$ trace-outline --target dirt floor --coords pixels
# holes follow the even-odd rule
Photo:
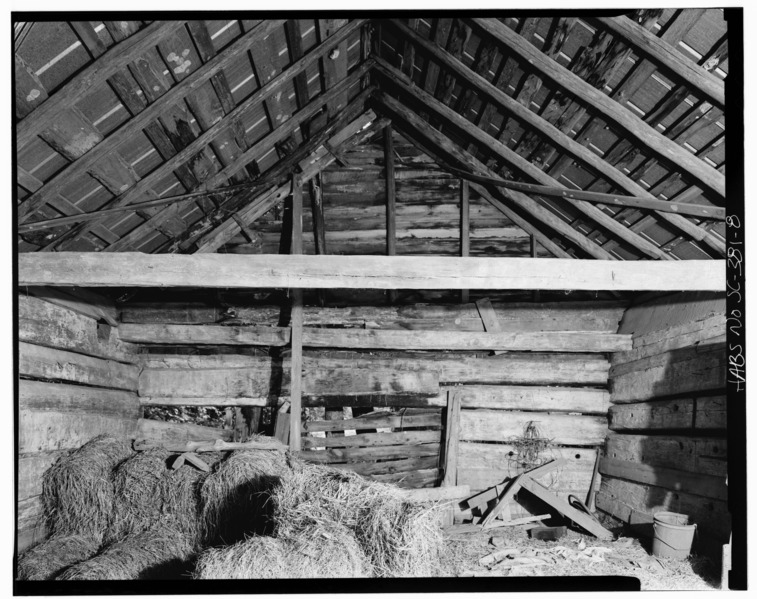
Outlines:
[[[603,541],[592,536],[568,529],[567,535],[556,541],[532,540],[527,531],[533,524],[498,528],[471,534],[448,534],[444,567],[449,576],[496,576],[503,577],[548,576],[552,577],[575,576],[625,576],[638,578],[642,590],[720,590],[720,566],[708,558],[693,555],[681,561],[651,556],[651,541],[620,536],[614,541]]]

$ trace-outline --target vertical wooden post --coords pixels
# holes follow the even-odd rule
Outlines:
[[[326,254],[325,225],[322,197],[322,181],[320,173],[310,180],[310,193],[311,209],[313,221],[313,229],[315,245],[315,253],[318,255]],[[324,290],[318,289],[317,294],[319,305],[323,307],[325,303],[325,295]]]
[[[457,483],[457,464],[460,426],[460,396],[456,389],[452,389],[448,391],[448,397],[446,413],[445,440],[444,477],[442,482],[442,486],[455,486]]]
[[[387,243],[387,255],[392,256],[396,255],[396,213],[395,209],[396,195],[395,185],[394,162],[393,130],[391,126],[384,127],[384,151],[385,173],[386,199],[386,221]],[[397,290],[389,290],[389,299],[390,303],[396,302],[397,296]]]
[[[531,257],[536,259],[538,256],[537,245],[537,241],[533,233],[530,237],[530,241]],[[540,300],[540,294],[539,290],[534,290],[532,293],[532,301],[537,302]]]
[[[302,386],[302,340],[303,312],[302,289],[291,289],[291,352],[290,415],[290,433],[289,446],[292,451],[301,451],[301,418],[302,406],[301,402]],[[297,175],[293,175],[292,214],[292,229],[291,254],[303,254],[302,228],[302,220],[303,186],[301,178]]]
[[[461,257],[468,257],[470,253],[470,220],[469,197],[469,182],[462,178],[460,181],[460,253]],[[469,303],[469,290],[465,289],[461,291],[461,303]]]

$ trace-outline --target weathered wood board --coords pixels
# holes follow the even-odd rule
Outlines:
[[[368,476],[409,472],[420,470],[435,469],[438,465],[438,456],[428,456],[424,457],[375,462],[361,462],[342,464],[332,464],[331,467],[344,470],[348,470],[364,476]]]
[[[588,414],[607,414],[610,404],[610,396],[607,390],[595,388],[566,387],[521,386],[515,385],[504,386],[484,385],[465,385],[454,388],[461,398],[463,408],[477,408],[559,412],[578,412]]]
[[[657,360],[635,371],[610,377],[612,403],[624,403],[642,401],[658,397],[715,391],[726,388],[727,358],[724,348],[717,351],[705,353],[679,361],[673,353],[667,353],[656,356]]]
[[[347,436],[321,437],[302,437],[302,448],[307,449],[318,447],[366,447],[400,445],[414,445],[428,443],[439,443],[441,439],[441,431],[420,431],[377,433],[366,433]]]
[[[435,330],[484,331],[483,324],[474,304],[415,304],[398,306],[364,306],[330,307],[305,306],[303,310],[303,326],[347,326],[360,328],[420,330]],[[576,302],[544,303],[537,306],[530,303],[510,303],[492,302],[502,332],[575,331],[602,331],[615,334],[624,311],[624,302]],[[277,306],[238,306],[231,303],[228,309],[199,303],[174,303],[126,303],[121,308],[121,318],[124,323],[159,324],[211,324],[223,321],[242,325],[277,326],[281,309]]]
[[[600,471],[603,475],[661,487],[675,491],[681,491],[704,497],[721,500],[726,500],[728,495],[724,477],[697,473],[685,472],[678,469],[653,466],[637,462],[619,460],[612,458],[602,458],[600,462]]]
[[[139,399],[135,393],[121,390],[96,388],[79,385],[73,385],[27,380],[19,380],[19,408],[23,411],[66,413],[67,414],[97,415],[136,420],[140,414]]]
[[[599,332],[487,332],[481,333],[461,331],[402,331],[359,329],[328,329],[306,328],[303,332],[303,344],[309,347],[355,348],[362,349],[439,350],[465,350],[470,351],[493,350],[555,352],[605,352],[622,351],[631,347],[631,337]]]
[[[435,487],[440,475],[440,470],[437,468],[430,469],[418,470],[407,472],[399,472],[388,474],[380,474],[372,475],[371,478],[378,481],[395,485],[401,488],[407,488],[412,489],[416,488]]]
[[[357,418],[334,420],[310,421],[303,423],[303,433],[322,431],[367,430],[381,428],[404,429],[435,427],[441,427],[442,421],[440,411],[419,414],[388,414],[369,417],[365,415]]]
[[[19,342],[19,374],[30,377],[73,382],[86,385],[137,391],[139,370],[136,365],[88,356],[72,352],[28,343]]]
[[[51,303],[73,310],[98,321],[103,320],[112,326],[118,326],[118,316],[115,302],[104,295],[85,289],[42,287],[28,287],[20,290]]]
[[[610,429],[615,431],[646,430],[725,430],[727,426],[727,397],[723,395],[708,397],[692,397],[625,404],[611,406],[609,410]]]
[[[136,438],[158,443],[169,444],[185,443],[189,441],[212,441],[219,439],[231,441],[231,430],[222,429],[190,424],[167,422],[141,418],[138,422],[135,433]]]
[[[585,260],[546,258],[535,261],[530,258],[465,258],[422,256],[255,255],[211,254],[147,254],[127,252],[98,253],[64,252],[20,253],[18,261],[19,285],[146,287],[313,288],[390,289],[521,289],[645,291],[725,290],[725,260],[636,261]]]
[[[161,324],[151,325],[123,324],[119,329],[120,338],[128,342],[150,344],[185,345],[233,345],[256,346],[283,346],[289,343],[290,331],[288,327],[267,327],[251,326],[241,327],[237,326]]]
[[[674,468],[680,470],[704,475],[725,477],[727,473],[727,442],[726,438],[657,435],[622,434],[608,433],[606,449],[606,456],[613,459],[643,464],[655,467]]]
[[[321,450],[305,450],[300,455],[309,461],[329,464],[334,463],[357,462],[375,461],[389,459],[403,459],[419,457],[439,456],[440,443],[426,443],[428,444],[362,447],[328,448]]]
[[[18,299],[19,321],[19,341],[77,352],[83,354],[127,362],[134,362],[134,347],[119,340],[116,327],[107,331],[107,337],[101,339],[102,333],[98,334],[98,322],[93,318],[35,297],[20,295]]]
[[[612,357],[613,365],[640,360],[661,353],[701,344],[711,343],[726,334],[726,319],[725,314],[717,314],[704,319],[682,324],[656,331],[633,337],[633,349],[629,351],[618,351]]]
[[[99,434],[106,433],[118,437],[133,438],[136,431],[136,419],[90,413],[22,410],[19,413],[19,453],[32,453],[77,448]]]
[[[288,396],[288,381],[284,380],[284,371],[279,376],[275,370],[236,368],[210,370],[144,369],[139,378],[139,392],[146,403],[161,403],[161,398],[178,397],[183,399],[196,398],[206,401],[205,405],[215,405],[214,401],[226,398],[242,398],[242,405],[265,405],[275,401],[278,396]],[[414,398],[436,397],[439,393],[438,377],[435,372],[418,372],[382,370],[357,370],[343,367],[313,370],[306,368],[303,377],[303,395],[312,402],[336,397],[343,400],[373,397],[381,404],[381,397],[396,397],[397,402]]]
[[[522,436],[525,428],[530,422],[534,423],[543,437],[558,445],[571,445],[584,446],[599,445],[603,443],[608,429],[606,418],[598,416],[582,415],[551,414],[498,410],[462,410],[460,439],[466,441],[492,441],[507,442],[514,438]]]
[[[17,480],[18,498],[20,500],[42,494],[42,478],[45,471],[49,468],[61,457],[67,454],[69,450],[62,450],[60,451],[44,452],[32,454],[25,454],[18,457],[18,476]]]

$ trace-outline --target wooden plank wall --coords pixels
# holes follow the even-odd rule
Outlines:
[[[18,365],[20,378],[18,382],[18,550],[22,551],[43,538],[46,532],[40,519],[42,476],[45,470],[69,450],[79,447],[95,436],[105,434],[133,438],[141,410],[137,394],[139,370],[135,363],[136,346],[119,340],[118,329],[106,323],[106,318],[114,323],[115,306],[99,297],[97,303],[87,296],[83,299],[57,293],[49,294],[41,289],[34,289],[35,296],[23,294],[18,297],[19,321]]]
[[[598,507],[638,529],[642,533],[651,534],[652,515],[658,511],[686,512],[697,524],[701,539],[713,539],[717,544],[727,542],[730,530],[727,497],[726,381],[725,320],[725,298],[723,294],[697,293],[668,296],[651,303],[629,308],[619,331],[633,334],[633,350],[613,354],[610,376],[611,393],[610,428],[605,456],[600,463],[602,484],[596,500]]]
[[[510,472],[502,463],[503,441],[520,433],[525,423],[533,419],[554,442],[556,453],[570,457],[570,466],[556,476],[565,483],[561,488],[586,496],[597,450],[606,433],[608,359],[605,353],[568,353],[558,344],[548,353],[540,343],[539,351],[513,351],[490,356],[488,352],[374,350],[360,352],[342,348],[305,348],[303,363],[303,407],[342,409],[346,419],[304,422],[302,444],[308,459],[411,487],[436,486],[441,477],[442,412],[451,389],[464,389],[462,431],[465,447],[461,452],[463,483],[480,489],[502,481]],[[157,325],[160,332],[155,344],[143,345],[139,393],[142,405],[278,406],[288,399],[289,359],[286,353],[268,355],[259,347],[244,347],[245,331],[278,324],[279,310],[274,307],[189,305],[142,303],[122,306],[121,317],[131,327],[129,335],[146,335]],[[343,329],[466,331],[486,333],[475,305],[418,305],[332,308],[304,307],[304,325],[333,333]],[[561,304],[493,304],[503,333],[540,332],[557,336],[567,330],[615,333],[624,308],[620,303],[568,302]],[[233,330],[234,346],[191,345],[192,340],[211,338],[205,330],[211,327]],[[173,346],[166,343],[166,333],[175,330],[165,324],[183,324]],[[350,409],[372,412],[349,417]],[[404,415],[395,422],[386,410]]]
[[[396,255],[460,255],[460,180],[443,171],[432,159],[412,145],[400,134],[394,131],[392,137],[395,160],[394,174],[396,194]],[[344,152],[342,164],[333,164],[321,174],[326,249],[328,254],[385,254],[387,229],[385,164],[383,143],[380,138]],[[470,193],[470,256],[530,256],[530,236],[486,202],[475,192]],[[222,250],[231,253],[277,253],[282,222],[281,216],[271,212],[251,224],[252,240],[238,234]],[[312,214],[306,209],[303,221],[305,254],[316,254]],[[537,252],[541,256],[551,256],[540,245]]]

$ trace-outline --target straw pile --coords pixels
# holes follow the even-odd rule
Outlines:
[[[48,580],[53,579],[69,566],[88,559],[97,553],[100,546],[100,541],[88,536],[73,535],[52,537],[32,548],[19,558],[17,574],[19,580]]]
[[[200,555],[193,577],[199,579],[265,579],[288,578],[338,578],[367,577],[371,575],[371,565],[352,532],[343,526],[333,523],[326,523],[310,528],[307,535],[292,539],[256,536],[227,547],[211,549]]]
[[[101,540],[109,525],[113,513],[114,493],[112,473],[114,468],[133,453],[125,441],[105,436],[98,436],[67,456],[58,460],[44,475],[42,496],[47,524],[52,534],[58,536],[87,536],[93,539]]]
[[[435,576],[438,569],[443,543],[441,532],[441,512],[436,506],[422,505],[407,502],[398,488],[365,479],[351,472],[337,470],[292,459],[292,468],[272,494],[273,512],[276,536],[287,539],[299,539],[308,536],[314,528],[330,522],[336,523],[352,531],[363,551],[371,561],[374,575],[383,577]]]
[[[116,514],[107,540],[111,542],[118,541],[128,535],[152,530],[159,526],[164,526],[184,535],[190,544],[199,545],[201,538],[199,495],[200,487],[207,474],[187,464],[174,471],[168,465],[172,454],[162,449],[150,449],[137,454],[120,465],[115,474],[116,501],[114,506]],[[210,467],[221,459],[221,453],[202,454],[202,458]]]
[[[280,482],[289,467],[282,452],[265,450],[244,450],[231,453],[227,459],[219,463],[214,471],[204,480],[201,490],[202,516],[205,528],[205,544],[231,544],[253,534],[266,535],[272,531],[271,510],[269,499],[271,492]]]
[[[70,567],[57,580],[144,580],[164,577],[177,578],[189,568],[187,562],[192,556],[193,548],[186,535],[164,526],[153,530],[130,534],[121,541],[110,545],[93,558]]]

